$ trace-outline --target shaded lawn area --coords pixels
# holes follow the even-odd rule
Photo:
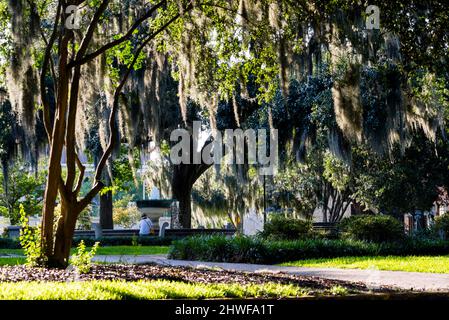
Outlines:
[[[249,284],[245,285],[237,284],[196,284],[164,280],[125,282],[121,281],[95,281],[62,283],[56,282],[34,282],[0,283],[0,300],[7,300],[74,300],[125,300],[148,299],[194,299],[217,298],[268,298],[301,297],[309,294],[309,290],[294,285],[270,283],[262,284]]]
[[[102,247],[100,246],[97,251],[96,255],[140,255],[163,254],[167,254],[169,250],[169,246],[108,246]],[[17,255],[24,255],[23,249],[0,249],[0,255],[8,255],[12,254]],[[76,248],[72,248],[72,254],[76,252]],[[87,249],[88,250],[92,249],[89,246]]]
[[[332,258],[310,259],[296,261],[279,264],[283,266],[312,267],[331,268],[358,269],[367,269],[376,268],[382,270],[416,272],[445,273],[449,273],[449,256],[363,256],[361,257],[346,257]]]

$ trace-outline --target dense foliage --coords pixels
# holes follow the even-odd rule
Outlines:
[[[0,179],[4,180],[7,183],[0,186],[0,215],[7,217],[12,225],[16,225],[19,223],[20,215],[20,206],[23,206],[27,215],[40,215],[42,210],[43,193],[45,182],[46,172],[42,170],[36,173],[31,170],[29,164],[21,162],[18,158],[15,163],[8,168],[7,175],[5,178],[0,172]]]
[[[404,236],[404,229],[401,223],[396,218],[385,215],[357,215],[344,219],[340,224],[340,230],[345,236],[356,240],[363,240],[373,242],[381,242],[396,241],[402,239]]]
[[[361,241],[316,239],[289,241],[272,241],[249,237],[241,237],[229,238],[218,236],[207,237],[203,236],[183,239],[174,242],[170,250],[170,257],[174,259],[242,263],[272,264],[304,259],[342,257],[349,256],[381,256],[392,255],[396,256],[417,255],[449,255],[449,242],[440,240],[432,240],[409,238],[399,242],[391,242],[377,243]]]
[[[306,239],[312,236],[312,223],[311,221],[296,219],[291,217],[287,217],[282,214],[274,214],[268,222],[264,226],[264,230],[260,232],[260,236],[265,239],[278,240],[289,240]]]
[[[445,239],[449,239],[449,215],[447,212],[446,214],[436,217],[435,222],[434,228],[433,229],[441,236]]]
[[[362,209],[397,215],[419,209],[428,210],[434,200],[436,187],[447,184],[447,178],[439,179],[447,170],[447,153],[432,152],[440,143],[447,152],[447,143],[442,135],[448,111],[448,50],[448,16],[444,1],[394,1],[378,3],[382,15],[381,30],[366,30],[365,11],[369,1],[204,0],[156,1],[79,1],[81,22],[76,30],[66,25],[68,1],[18,0],[0,3],[0,85],[7,90],[1,102],[6,109],[8,102],[14,114],[4,111],[0,120],[17,118],[25,137],[13,143],[5,129],[0,134],[0,153],[5,178],[9,158],[16,146],[26,147],[34,165],[41,151],[38,147],[41,138],[47,139],[50,151],[43,203],[42,244],[50,266],[67,267],[71,239],[78,216],[98,194],[107,195],[116,187],[131,192],[135,166],[131,164],[135,148],[145,150],[151,144],[160,145],[162,138],[175,127],[189,127],[188,104],[195,103],[212,128],[219,127],[218,113],[221,105],[231,110],[237,127],[245,128],[244,119],[250,105],[258,110],[253,116],[254,128],[278,128],[284,131],[280,139],[286,178],[274,182],[280,189],[279,206],[291,205],[299,213],[310,216],[316,206],[323,207],[325,221],[338,222],[352,201]],[[248,167],[239,167],[224,178],[233,194],[217,193],[232,202],[230,216],[244,213],[248,198],[262,190]],[[191,227],[190,204],[192,186],[209,166],[177,167],[173,171],[172,193],[180,202],[180,221],[184,227]],[[86,168],[79,158],[79,152],[88,149],[94,154],[95,174],[88,179],[89,188],[83,188]],[[128,144],[130,161],[119,159],[113,164],[110,160],[121,142]],[[60,203],[62,219],[55,225],[54,203]],[[353,151],[354,146],[368,149],[359,162]],[[416,143],[415,136],[421,134],[425,144]],[[239,183],[249,185],[249,190],[235,188]],[[298,160],[309,160],[306,166],[294,164]],[[250,203],[260,207],[260,200],[253,197]],[[170,112],[179,107],[178,114]]]

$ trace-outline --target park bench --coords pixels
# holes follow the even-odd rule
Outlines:
[[[312,227],[315,232],[316,231],[326,233],[337,234],[338,232],[338,227],[337,223],[325,222],[316,222],[312,224]]]

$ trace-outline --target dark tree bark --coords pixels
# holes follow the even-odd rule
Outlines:
[[[179,221],[183,228],[191,228],[191,195],[192,189],[194,184],[197,180],[211,165],[203,164],[182,164],[173,166],[173,174],[171,184],[172,188],[172,192],[173,198],[179,201]]]
[[[100,207],[99,211],[100,221],[100,225],[102,229],[113,229],[113,198],[112,193],[113,192],[109,191],[105,193],[100,195]],[[110,175],[106,173],[104,176],[105,186],[111,186],[111,180],[109,176]]]
[[[99,222],[102,229],[113,229],[113,196],[112,191],[108,191],[108,192],[100,194],[99,199],[100,197],[99,206]],[[107,169],[104,170],[102,174],[102,180],[104,183],[106,188],[112,186],[112,177],[110,176],[112,173],[112,160],[108,161]],[[102,157],[103,151],[101,147],[95,150],[95,155],[94,160],[95,166],[98,166],[99,159]]]
[[[179,201],[179,217],[181,225],[185,228],[191,228],[191,194],[194,184],[205,171],[213,165],[201,163],[202,164],[186,164],[172,165],[173,172],[171,184],[172,194],[173,198]],[[238,117],[242,123],[244,121],[258,108],[258,103],[255,101],[248,101],[245,105],[245,107],[240,109],[241,110],[234,109],[233,112],[239,112],[238,116],[233,113],[229,115],[228,123],[224,127],[218,128],[219,130],[240,128],[235,119]],[[202,147],[201,151],[212,141],[207,141]],[[192,128],[192,122],[195,119],[189,119],[189,124]],[[190,158],[190,163],[193,163],[193,156]],[[190,147],[193,148],[193,143],[191,140]],[[193,155],[193,150],[192,148],[189,153]]]
[[[193,185],[180,185],[179,182],[173,182],[173,198],[179,201],[179,222],[183,228],[191,228],[191,194]]]

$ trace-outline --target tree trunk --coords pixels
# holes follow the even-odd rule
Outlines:
[[[54,211],[58,192],[59,190],[62,198],[66,196],[63,189],[61,173],[61,161],[67,122],[67,113],[69,97],[69,93],[70,71],[67,67],[68,57],[68,45],[73,37],[73,33],[67,31],[63,36],[59,46],[59,77],[57,85],[58,89],[58,94],[56,104],[56,111],[54,123],[51,134],[49,138],[50,146],[50,153],[47,182],[44,196],[42,226],[42,241],[41,245],[44,250],[47,257],[51,257],[53,253],[54,235],[53,236]],[[46,128],[48,133],[50,133],[49,128]]]
[[[204,164],[181,164],[173,166],[173,174],[171,184],[172,190],[172,194],[173,198],[179,201],[179,221],[183,228],[191,228],[191,195],[192,189],[194,184],[197,180],[211,165],[202,163]]]
[[[50,256],[48,260],[48,266],[56,268],[65,268],[68,266],[69,262],[70,253],[74,231],[78,215],[79,215],[80,211],[76,204],[72,202],[70,203],[63,202],[61,206],[61,216],[57,224],[54,248],[53,255]]]
[[[191,193],[193,185],[192,180],[192,170],[189,170],[189,165],[179,164],[181,165],[175,165],[173,169],[172,184],[172,192],[173,198],[179,201],[179,222],[183,228],[191,228]]]
[[[101,197],[100,198],[100,211],[99,209],[100,215],[100,225],[102,229],[113,229],[113,198],[112,193],[113,192],[109,191],[99,196]],[[105,174],[105,179],[104,179],[106,187],[112,186],[111,185],[111,179],[110,179],[108,174]]]
[[[183,187],[179,186],[179,187],[173,189],[173,197],[179,201],[179,221],[183,228],[191,228],[191,198],[192,186],[184,185]]]
[[[99,222],[102,229],[113,229],[113,198],[112,191],[109,191],[103,194],[100,194]],[[112,184],[112,179],[109,172],[112,172],[112,161],[108,160],[108,165],[107,163],[108,168],[103,171],[102,178],[105,184],[105,187],[110,187]],[[101,153],[96,154],[95,162],[95,166],[98,166],[98,160],[101,156],[103,151],[101,149],[96,151],[100,151]]]

